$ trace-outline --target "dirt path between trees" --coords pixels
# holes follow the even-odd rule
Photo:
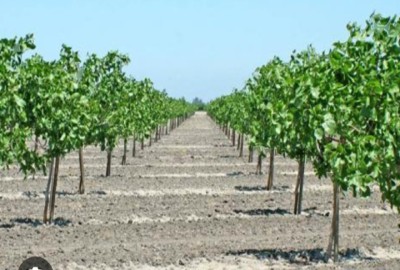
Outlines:
[[[31,256],[42,256],[52,264],[54,269],[80,270],[109,269],[284,269],[400,269],[399,222],[398,214],[380,201],[380,194],[376,190],[370,199],[353,198],[350,194],[341,197],[340,236],[341,261],[337,266],[323,261],[323,250],[327,246],[331,217],[332,189],[328,179],[319,180],[313,173],[311,166],[307,164],[304,197],[304,213],[299,216],[293,215],[293,195],[297,166],[296,162],[280,156],[276,158],[276,177],[274,190],[266,192],[265,187],[268,166],[266,158],[263,164],[264,175],[255,175],[256,163],[247,163],[247,157],[239,158],[237,150],[206,114],[200,112],[185,121],[181,126],[152,146],[138,151],[134,159],[129,152],[127,166],[120,166],[123,146],[122,142],[113,153],[111,177],[104,177],[106,160],[106,154],[93,146],[86,147],[84,153],[86,169],[86,195],[77,194],[79,171],[77,153],[72,153],[62,159],[56,206],[56,223],[52,225],[42,225],[41,221],[44,202],[43,195],[46,185],[45,176],[38,174],[35,179],[24,180],[16,167],[0,173],[0,269],[16,270],[24,259]]]

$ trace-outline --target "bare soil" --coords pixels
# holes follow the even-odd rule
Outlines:
[[[263,175],[255,175],[256,163],[247,163],[247,150],[243,158],[238,158],[238,151],[205,113],[197,113],[151,147],[141,150],[137,142],[137,156],[132,158],[129,150],[127,165],[120,165],[123,148],[122,142],[113,153],[111,177],[105,177],[106,154],[93,146],[86,147],[84,151],[86,182],[86,192],[83,196],[77,193],[79,181],[78,153],[72,153],[62,159],[56,206],[56,220],[54,225],[43,225],[41,221],[44,204],[44,191],[46,187],[46,176],[38,174],[34,180],[29,177],[26,181],[16,168],[0,172],[0,269],[17,269],[23,260],[31,256],[42,256],[52,264],[54,269],[289,269],[400,269],[399,215],[380,200],[380,195],[377,190],[369,199],[353,198],[350,193],[341,196],[340,235],[341,262],[336,265],[324,259],[324,250],[327,245],[331,220],[332,186],[328,179],[318,179],[314,174],[311,166],[307,164],[303,208],[303,215],[292,215],[297,163],[281,156],[276,157],[274,190],[265,191],[268,158],[263,162]]]

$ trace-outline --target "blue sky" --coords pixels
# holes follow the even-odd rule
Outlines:
[[[334,41],[343,40],[347,37],[346,26],[348,22],[364,23],[373,11],[388,15],[400,14],[400,0],[283,0],[279,1],[257,0],[135,0],[71,0],[67,1],[45,0],[14,0],[10,1],[2,0],[0,4],[2,11],[0,18],[0,38],[19,36],[34,32],[37,47],[36,51],[49,60],[57,58],[62,43],[64,43],[79,51],[83,59],[88,52],[103,55],[108,51],[116,49],[131,56],[131,64],[126,68],[126,72],[138,79],[151,78],[157,89],[165,89],[173,97],[184,97],[190,100],[197,96],[206,101],[230,92],[235,88],[241,88],[257,67],[265,63],[276,55],[286,60],[294,49],[301,50],[311,43],[319,50],[328,50]]]

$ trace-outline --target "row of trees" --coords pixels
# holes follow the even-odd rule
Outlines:
[[[28,35],[24,38],[0,39],[0,167],[8,167],[12,164],[18,164],[25,175],[41,170],[49,170],[44,217],[44,222],[52,221],[54,214],[54,204],[59,170],[60,158],[72,151],[79,150],[80,176],[79,192],[84,193],[83,147],[87,145],[97,145],[107,153],[106,176],[111,175],[111,156],[120,139],[124,140],[124,152],[122,164],[126,164],[127,140],[133,136],[134,148],[136,140],[142,141],[155,133],[157,139],[164,133],[175,127],[194,111],[196,107],[181,99],[175,99],[168,97],[165,91],[157,91],[149,79],[138,81],[124,73],[123,69],[130,61],[129,57],[116,51],[110,51],[103,58],[91,53],[83,63],[77,52],[63,44],[58,61],[46,61],[38,53],[24,60],[24,53],[35,48],[33,35]]]
[[[389,201],[392,206],[400,207],[400,19],[373,14],[363,27],[353,24],[348,24],[349,38],[342,42],[335,42],[328,53],[318,53],[311,46],[301,52],[294,52],[288,61],[283,61],[277,57],[255,71],[253,76],[241,91],[236,90],[231,94],[212,101],[208,108],[208,112],[226,131],[232,129],[249,137],[251,148],[259,149],[261,157],[268,148],[271,159],[268,189],[272,188],[273,166],[274,151],[296,160],[299,164],[297,182],[295,190],[295,214],[300,214],[304,179],[304,169],[306,160],[311,161],[318,177],[329,177],[333,184],[333,210],[332,227],[327,256],[331,257],[334,248],[334,260],[338,261],[339,219],[339,191],[352,191],[354,195],[368,196],[371,192],[371,185],[378,185],[382,193],[382,199]]]

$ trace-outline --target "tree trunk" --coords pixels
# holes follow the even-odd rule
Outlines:
[[[240,145],[242,134],[239,133],[238,137],[237,146],[237,150],[241,149],[240,148]]]
[[[249,163],[253,162],[254,152],[253,148],[250,144],[249,146],[249,156],[248,161]]]
[[[43,222],[44,224],[48,223],[48,211],[50,198],[49,200],[49,194],[51,187],[53,174],[53,170],[55,161],[55,158],[52,158],[51,161],[49,171],[48,180],[46,188],[45,197],[45,204],[43,218]]]
[[[168,120],[165,127],[165,134],[168,135],[169,134],[170,124],[170,120]]]
[[[158,128],[158,124],[157,127],[155,129],[155,138],[154,142],[157,142],[158,140],[158,130],[159,132]]]
[[[132,157],[135,157],[136,153],[136,142],[135,135],[133,135],[132,145],[133,143],[132,150]]]
[[[298,163],[299,164],[298,171],[297,181],[295,191],[295,199],[294,214],[297,215],[301,214],[302,208],[302,201],[303,191],[304,181],[305,161],[305,156],[301,157]]]
[[[49,223],[52,223],[54,219],[55,202],[57,185],[58,180],[59,170],[60,157],[58,156],[57,155],[55,162],[54,172],[52,188],[51,195],[50,206],[50,210]]]
[[[274,148],[271,148],[270,151],[269,172],[267,186],[267,190],[272,190],[274,177],[274,160],[275,152]]]
[[[149,143],[149,147],[151,147],[152,143],[152,133],[150,134]]]
[[[236,138],[236,134],[234,129],[232,132],[232,142],[233,146],[235,146]]]
[[[83,151],[82,147],[80,148],[79,149],[79,157],[80,175],[80,179],[78,193],[80,194],[84,194],[85,190],[84,183],[84,170],[83,155]]]
[[[242,134],[241,139],[240,146],[240,150],[239,157],[243,157],[243,153],[244,141],[244,136],[245,138],[244,134]]]
[[[34,152],[37,153],[38,146],[39,142],[39,139],[37,135],[35,137]]]
[[[141,150],[144,150],[144,138],[142,138],[141,141]]]
[[[327,255],[328,259],[331,258],[332,254],[332,249],[333,247],[334,255],[334,261],[335,263],[339,261],[339,200],[339,190],[340,190],[339,186],[337,182],[333,182],[333,211],[332,215],[331,232],[328,245],[327,251]]]
[[[124,138],[124,147],[122,160],[121,165],[126,165],[127,153],[127,140],[128,139]]]
[[[39,139],[37,135],[35,135],[34,151],[35,155],[36,154],[38,149]],[[33,172],[32,179],[35,180],[35,176],[36,174],[37,173]]]
[[[112,152],[111,150],[107,150],[107,160],[106,173],[106,177],[109,177],[111,174],[111,166]]]
[[[259,153],[258,158],[256,170],[256,174],[261,174],[262,170],[262,155],[263,154]]]

